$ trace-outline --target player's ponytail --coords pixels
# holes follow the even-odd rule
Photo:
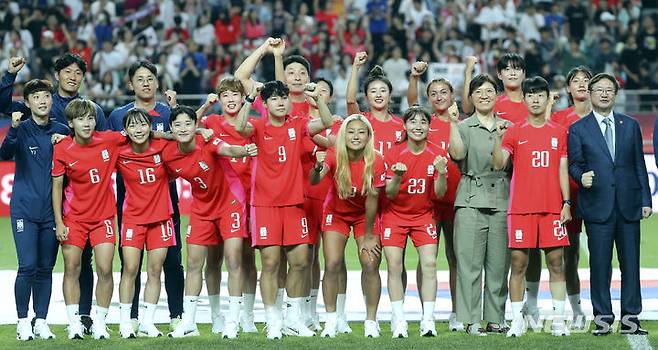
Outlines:
[[[389,90],[389,95],[392,94],[393,90],[392,84],[386,75],[382,67],[376,64],[368,73],[365,79],[364,86],[364,94],[367,95],[368,93],[368,89],[370,84],[376,81],[380,81],[386,84]]]

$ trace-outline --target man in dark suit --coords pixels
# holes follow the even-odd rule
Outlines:
[[[584,220],[588,239],[592,304],[596,327],[593,335],[605,335],[611,333],[614,316],[612,310],[610,292],[612,250],[615,243],[622,277],[621,296],[621,332],[628,334],[648,334],[640,325],[637,317],[642,308],[639,270],[640,252],[640,220],[651,215],[651,197],[642,147],[642,138],[639,124],[628,116],[612,111],[619,85],[613,76],[603,73],[597,75],[590,80],[589,87],[593,112],[572,125],[569,130],[568,149],[570,175],[580,186],[577,214]]]

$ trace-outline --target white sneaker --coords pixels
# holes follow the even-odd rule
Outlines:
[[[351,334],[352,330],[349,325],[344,315],[342,315],[337,317],[337,332],[340,333],[347,334]]]
[[[273,340],[278,339],[282,339],[283,335],[282,331],[282,327],[280,323],[278,322],[271,322],[266,325],[266,333],[267,339]]]
[[[458,321],[457,318],[456,313],[451,313],[449,317],[449,330],[452,332],[459,332],[464,331],[464,327],[463,323]]]
[[[321,333],[321,337],[335,338],[337,334],[337,317],[333,317],[327,316],[324,326],[324,327]]]
[[[306,321],[306,326],[311,330],[316,332],[322,330],[322,327],[319,320],[319,315],[315,314],[310,316],[309,316]]]
[[[238,338],[239,328],[239,326],[237,322],[228,321],[223,325],[222,338],[227,339],[234,339]]]
[[[131,318],[131,323],[133,331],[133,332],[137,334],[139,332],[140,324],[138,319],[137,318],[133,318],[132,320]]]
[[[524,318],[528,317],[529,319],[530,324],[533,328],[537,327],[541,328],[543,326],[539,324],[540,318],[540,314],[539,309],[538,307],[530,308],[525,306],[525,304],[524,303],[523,314]]]
[[[84,339],[84,332],[82,323],[79,321],[75,321],[71,323],[70,323],[67,328],[68,332],[68,339]]]
[[[31,324],[29,319],[25,318],[20,320],[19,320],[17,324],[16,337],[17,340],[26,341],[33,340],[35,337]]]
[[[285,325],[283,330],[283,334],[288,336],[307,337],[312,337],[316,335],[314,331],[310,330],[304,323],[298,320],[298,321]]]
[[[587,320],[585,315],[583,314],[575,314],[572,319],[571,328],[571,329],[578,330],[583,330],[585,329]]]
[[[155,338],[163,336],[163,335],[154,324],[148,324],[142,323],[141,325],[140,323],[138,334],[145,337]]]
[[[570,334],[569,328],[567,326],[565,321],[563,320],[556,320],[551,323],[551,330],[552,330],[551,334],[556,337],[569,336]]]
[[[243,313],[241,316],[240,321],[240,325],[243,333],[255,333],[259,332],[255,325],[253,312],[251,313]]]
[[[368,338],[378,338],[380,335],[380,328],[377,322],[378,321],[369,320],[365,320],[364,325],[364,336]]]
[[[136,334],[133,329],[132,322],[128,323],[124,322],[119,324],[119,331],[121,338],[125,339],[129,339],[136,338]]]
[[[105,339],[109,339],[110,337],[105,322],[99,321],[100,320],[95,320],[93,325],[92,326],[92,337],[97,340]]]
[[[44,319],[36,319],[35,324],[33,330],[35,338],[40,339],[55,339],[56,337],[51,331],[48,325],[45,321]]]
[[[436,326],[435,325],[435,321],[433,320],[422,320],[420,323],[420,336],[425,337],[433,337],[437,336]]]
[[[170,319],[169,331],[172,332],[175,330],[182,320],[180,316],[179,317],[173,318]]]
[[[404,320],[401,321],[399,320],[393,325],[392,323],[391,327],[392,333],[392,338],[408,338],[408,323]]]
[[[506,335],[508,337],[519,337],[523,336],[526,330],[525,320],[522,318],[514,318],[512,321],[511,327],[510,328]]]
[[[223,332],[224,328],[224,319],[223,315],[220,314],[219,316],[213,316],[212,319],[212,333],[217,334],[219,334]]]
[[[196,324],[189,323],[185,321],[181,321],[176,327],[174,331],[169,333],[168,336],[174,338],[181,338],[186,337],[199,336],[200,334],[196,325]]]

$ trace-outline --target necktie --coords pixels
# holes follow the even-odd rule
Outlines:
[[[614,127],[612,121],[607,117],[603,120],[606,126],[605,128],[604,135],[605,141],[609,150],[611,156],[614,161],[615,157],[615,153],[613,136],[612,127]]]

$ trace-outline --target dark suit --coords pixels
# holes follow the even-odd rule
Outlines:
[[[606,323],[612,323],[614,319],[611,303],[610,290],[611,266],[613,242],[616,246],[620,269],[622,273],[621,308],[622,317],[627,315],[633,317],[641,312],[642,306],[639,273],[640,239],[640,220],[642,216],[642,207],[651,207],[651,197],[642,147],[642,137],[639,125],[634,119],[622,114],[614,113],[615,130],[615,156],[613,161],[596,117],[592,113],[570,126],[568,142],[569,172],[571,176],[580,186],[576,214],[584,220],[588,239],[591,291],[594,316],[601,316]],[[593,187],[587,189],[582,186],[581,180],[582,174],[589,171],[594,171]]]

